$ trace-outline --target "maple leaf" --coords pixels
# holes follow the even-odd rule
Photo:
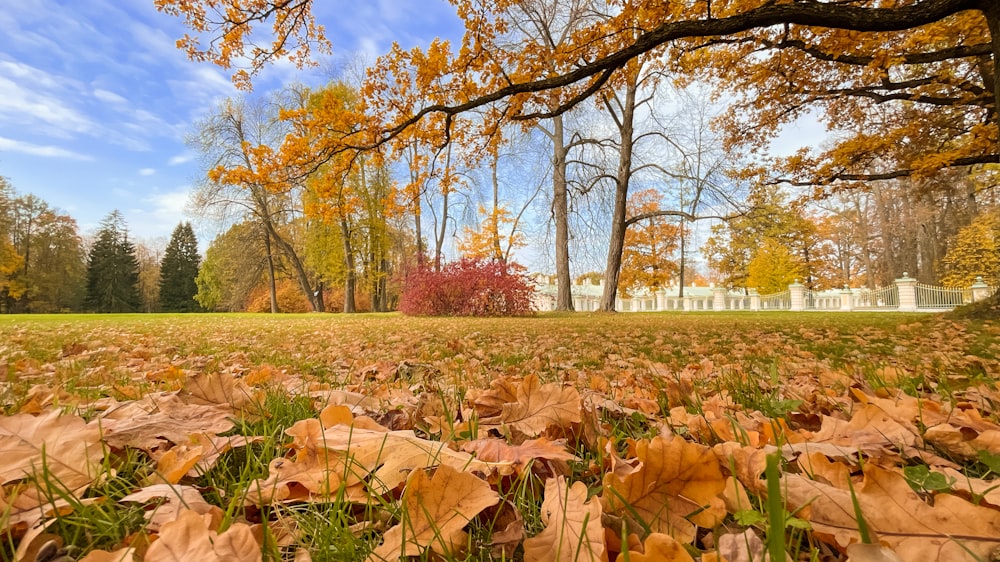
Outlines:
[[[104,453],[100,438],[100,429],[96,423],[88,423],[80,417],[51,410],[38,416],[22,414],[0,418],[0,487],[25,479],[26,485],[12,498],[0,497],[15,513],[50,504],[51,492],[44,492],[38,487],[47,487],[50,481],[67,493],[79,496],[94,482],[100,471]]]
[[[255,399],[253,391],[247,384],[240,380],[235,379],[230,373],[196,373],[188,376],[183,389],[180,394],[189,403],[208,405],[215,404],[230,406],[234,411],[255,411],[259,400]]]
[[[869,530],[884,545],[891,547],[900,558],[907,561],[962,560],[989,559],[992,553],[1000,544],[1000,511],[977,505],[951,494],[936,494],[933,506],[925,502],[908,484],[901,474],[866,463],[863,484],[856,490],[856,498]],[[816,536],[841,548],[861,541],[850,491],[817,482],[796,474],[785,474],[781,480],[789,510],[802,509],[800,516],[809,520]]]
[[[463,528],[481,511],[498,503],[501,497],[486,482],[467,472],[461,472],[443,464],[429,477],[424,470],[414,470],[408,479],[401,498],[402,522],[385,531],[383,543],[370,554],[368,561],[396,561],[402,556],[416,556],[428,548],[437,553],[446,555],[452,553],[466,541],[466,534]]]
[[[160,530],[159,538],[151,544],[144,559],[145,562],[182,562],[192,560],[203,562],[256,562],[262,560],[261,549],[248,525],[244,523],[235,523],[221,533],[210,527],[214,527],[211,515],[204,515],[188,510],[180,514],[176,520],[164,524]]]
[[[607,561],[607,555],[604,539],[604,531],[601,521],[602,510],[599,500],[587,500],[587,486],[582,482],[576,482],[569,486],[564,476],[560,476],[546,480],[544,497],[541,509],[541,517],[546,526],[540,534],[524,541],[524,558],[526,562],[562,562]]]
[[[726,515],[724,503],[720,496],[724,490],[725,482],[717,460],[711,449],[676,437],[668,440],[658,436],[649,441],[645,440],[636,443],[636,457],[640,464],[635,471],[623,475],[610,472],[605,475],[602,502],[606,512],[616,515],[627,515],[641,519],[652,532],[667,533],[683,543],[690,543],[695,537],[695,525],[714,528]]]
[[[581,421],[581,404],[579,392],[575,388],[565,387],[558,383],[549,383],[542,385],[537,375],[528,375],[515,390],[515,401],[506,402],[502,405],[500,415],[480,420],[480,425],[484,427],[495,426],[505,426],[529,436],[536,436],[544,432],[551,426],[563,428]]]
[[[632,551],[619,553],[616,562],[694,562],[693,558],[687,552],[682,544],[669,535],[658,533],[652,533],[645,539],[642,552]]]

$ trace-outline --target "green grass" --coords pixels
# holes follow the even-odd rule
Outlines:
[[[394,388],[441,406],[443,430],[430,438],[475,436],[477,419],[464,417],[461,407],[500,378],[537,375],[544,381],[559,381],[602,396],[632,409],[600,413],[597,430],[617,454],[627,454],[629,440],[649,439],[669,427],[672,407],[708,420],[707,403],[726,395],[736,411],[785,420],[790,427],[802,427],[811,416],[837,413],[838,403],[828,404],[802,392],[804,387],[825,389],[849,397],[851,386],[876,395],[899,391],[948,403],[960,403],[967,389],[983,385],[996,390],[1000,327],[992,322],[950,320],[937,315],[881,313],[824,314],[820,313],[644,313],[636,314],[548,314],[516,319],[408,318],[395,314],[333,315],[204,314],[0,316],[0,410],[4,415],[55,408],[96,415],[90,404],[99,398],[133,399],[150,392],[179,390],[186,374],[227,372],[254,383],[261,417],[236,419],[234,434],[263,437],[263,441],[225,453],[216,467],[184,482],[195,486],[233,522],[292,521],[301,532],[285,547],[280,536],[265,534],[265,560],[288,558],[296,547],[310,550],[314,560],[359,560],[381,542],[381,533],[401,518],[394,496],[366,505],[355,505],[335,495],[327,502],[248,508],[243,501],[251,483],[268,475],[268,463],[286,453],[290,438],[283,431],[296,422],[318,415],[316,404],[305,396],[287,394],[279,383],[282,376],[293,377],[301,384],[377,395]],[[144,533],[143,507],[117,501],[142,486],[155,470],[155,462],[143,453],[129,450],[106,455],[105,477],[66,513],[58,514],[51,530],[77,553],[124,544]],[[773,556],[787,550],[804,559],[817,556],[820,548],[803,523],[768,494],[768,500],[754,496],[750,506],[725,524],[760,529]],[[541,465],[494,484],[506,507],[521,512],[527,537],[542,531],[541,502],[545,470]],[[570,480],[585,482],[592,496],[601,494],[603,472],[613,460],[608,448],[580,432],[567,445],[581,460],[570,463]],[[464,560],[490,560],[491,538],[504,518],[497,509],[472,521]],[[938,493],[941,484],[916,461],[907,471],[908,481],[923,494]],[[964,465],[969,477],[992,475],[1000,464],[992,457]],[[12,559],[18,536],[0,537],[0,560]],[[778,466],[768,466],[767,485],[779,489]],[[47,481],[40,477],[55,498],[60,483]],[[427,437],[425,421],[412,421],[419,434]],[[392,419],[391,405],[378,415]],[[653,411],[635,410],[652,403]]]

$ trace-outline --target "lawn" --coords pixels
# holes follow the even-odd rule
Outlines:
[[[988,560],[1000,543],[1000,390],[1000,325],[924,314],[718,313],[601,315],[546,315],[519,319],[411,318],[394,315],[161,315],[0,317],[0,474],[4,478],[0,506],[2,560],[248,560],[396,560],[401,554],[431,560],[757,560],[767,551],[809,561],[898,555],[901,560]]]

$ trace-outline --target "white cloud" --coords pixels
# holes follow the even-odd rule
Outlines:
[[[73,108],[64,98],[69,96],[67,81],[60,82],[61,79],[36,68],[22,63],[8,61],[0,61],[0,114],[10,123],[41,129],[49,134],[66,138],[75,133],[86,133],[95,131],[97,125],[86,116]]]
[[[155,174],[156,170],[152,168],[144,168],[139,170],[139,175],[144,176],[151,176]]]
[[[121,105],[127,105],[128,101],[126,98],[113,92],[98,88],[93,91],[94,97],[103,102]]]
[[[178,155],[171,157],[168,161],[168,165],[173,166],[180,165],[194,160],[195,156],[192,152],[185,152]]]
[[[90,161],[94,159],[90,156],[55,146],[47,145],[40,145],[8,138],[0,137],[0,151],[5,151],[16,152],[35,156],[70,159],[84,161]]]

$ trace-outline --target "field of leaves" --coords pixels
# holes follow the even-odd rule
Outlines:
[[[996,560],[1000,551],[1000,324],[956,321],[932,315],[706,314],[624,314],[495,319],[418,319],[395,316],[263,316],[245,315],[0,317],[0,560],[36,561],[396,560],[405,555],[427,560],[627,561],[874,560]]]

